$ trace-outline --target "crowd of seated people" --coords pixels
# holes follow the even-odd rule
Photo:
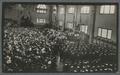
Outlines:
[[[100,38],[102,37],[98,36],[94,38],[94,43],[96,43],[102,45],[106,45],[107,46],[116,48],[116,43],[110,39],[104,38]]]
[[[11,71],[18,72],[16,71],[33,72],[31,71],[40,72],[38,71],[42,72],[47,71],[45,70],[52,72],[50,71],[55,71],[56,64],[55,63],[56,59],[55,61],[56,55],[55,57],[56,51],[56,47],[55,49],[56,44],[60,45],[57,43],[63,40],[67,38],[61,34],[64,34],[60,32],[56,32],[56,31],[51,29],[47,29],[43,32],[39,31],[39,29],[27,28],[8,28],[4,30],[4,35],[3,52],[4,62],[5,64],[3,65],[7,71]],[[53,35],[56,34],[56,36]],[[51,68],[52,66],[52,70]]]
[[[64,72],[114,72],[118,69],[117,68],[116,69],[117,65],[112,63],[107,63],[109,64],[105,63],[100,63],[102,64],[95,62],[93,63],[87,60],[81,61],[80,59],[78,62],[70,63],[72,62],[67,63],[69,62],[64,63]]]
[[[17,21],[9,18],[4,18],[4,23],[5,27],[10,27],[15,26],[13,27],[17,26]]]
[[[88,44],[81,41],[77,42],[68,42],[68,44],[67,45],[63,47],[64,51],[64,55],[63,57],[65,58],[62,58],[66,61],[63,61],[65,66],[64,67],[64,71],[67,72],[112,72],[117,70],[117,66],[116,61],[117,63],[116,59],[117,61],[116,57],[117,59],[116,54],[116,50],[114,49],[112,49],[108,47],[102,47],[98,45],[94,44]]]
[[[107,46],[103,46],[98,44],[90,44],[82,39],[81,38],[81,32],[70,32],[68,31],[64,32],[57,30],[52,29],[50,28],[46,28],[42,30],[38,28],[34,27],[35,28],[26,28],[22,27],[18,28],[14,27],[8,27],[4,29],[3,52],[3,71],[8,72],[55,72],[56,70],[56,60],[59,53],[63,64],[63,71],[66,72],[113,72],[117,70],[117,64],[116,59],[117,61],[116,49]]]

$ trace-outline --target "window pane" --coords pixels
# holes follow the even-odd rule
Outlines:
[[[108,33],[107,38],[110,39],[111,39],[112,31],[113,30],[108,30]]]
[[[88,26],[85,26],[85,31],[83,32],[87,33]]]
[[[60,14],[64,14],[64,8],[60,8]]]
[[[101,36],[101,28],[98,28],[98,36]]]
[[[112,15],[115,11],[115,6],[113,4],[110,9],[110,13],[112,13]]]
[[[36,8],[46,9],[46,5],[42,4],[40,4],[36,6],[38,7]]]
[[[105,5],[104,13],[108,14],[110,11],[110,5]]]
[[[37,8],[37,13],[46,13],[47,10],[44,9],[47,9],[46,5],[42,4],[40,4],[38,5],[37,6],[38,10]]]
[[[102,29],[102,37],[106,38],[107,36],[107,29]]]
[[[104,6],[101,6],[100,11],[100,13],[104,13]]]
[[[68,13],[74,13],[74,9],[75,8],[71,7],[68,9]]]
[[[82,32],[84,32],[84,26],[82,26]]]
[[[100,13],[109,14],[113,14],[115,11],[115,6],[113,5],[103,5],[105,6],[101,6],[100,11]]]
[[[84,10],[82,6],[81,11],[81,13],[84,13]]]
[[[89,13],[90,10],[88,6],[86,12],[87,13]]]
[[[90,7],[86,6],[85,6],[81,8],[81,13],[89,13]]]
[[[44,19],[37,18],[37,23],[46,23],[46,20]]]
[[[84,7],[81,8],[81,13],[84,13]]]
[[[84,7],[84,13],[87,13],[87,7]]]

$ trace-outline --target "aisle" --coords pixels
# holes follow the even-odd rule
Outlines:
[[[60,54],[59,56],[58,54],[57,59],[56,65],[57,65],[56,69],[58,72],[62,72],[63,70],[63,63],[61,61]]]

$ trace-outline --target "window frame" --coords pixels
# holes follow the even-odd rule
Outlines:
[[[108,36],[108,31],[111,30],[111,36],[110,40],[112,37],[112,29],[108,29],[110,30],[107,30],[107,39],[109,39]]]
[[[97,36],[99,36],[99,28],[101,29],[100,36],[102,35],[102,29],[103,28],[98,27],[98,31],[97,34],[98,32]]]
[[[109,9],[109,13],[101,13],[101,6],[105,6],[105,5],[101,5],[99,6],[99,13],[100,15],[115,15],[116,14],[116,5],[109,5],[109,6],[114,6],[115,7],[114,9],[114,13],[110,13],[111,8]],[[104,9],[103,12],[106,10]],[[104,8],[105,8],[105,7]]]
[[[52,9],[53,9],[52,13],[55,14],[57,14],[57,6],[55,4]]]
[[[71,7],[68,7],[67,13],[70,14],[75,14],[75,7],[73,6],[69,6]],[[72,11],[69,9],[73,8],[74,11],[70,12],[68,11]]]
[[[102,28],[101,33],[102,31],[101,36],[101,37],[105,38],[107,38],[108,33],[108,29]],[[104,37],[103,36],[103,29],[106,30],[106,36]]]
[[[37,18],[37,24],[45,24],[46,23],[46,19],[42,18]],[[43,20],[45,21],[40,22],[40,19]]]
[[[97,37],[101,37],[107,39],[111,40],[112,38],[112,29],[104,28],[100,27],[96,28],[98,29],[97,33]],[[106,29],[107,31],[106,38],[104,37],[102,37],[102,33],[102,29]],[[111,38],[108,38],[108,31],[111,30]],[[101,28],[101,35],[99,36],[98,36],[99,28]]]
[[[80,25],[80,30],[80,31],[86,33],[84,34],[88,34],[88,25]],[[81,28],[82,26],[83,28],[82,30]],[[87,26],[87,31],[86,29]]]
[[[47,12],[47,7],[45,4],[38,4],[36,8],[36,9],[36,13],[41,14],[46,14]],[[38,8],[38,5],[45,5],[46,7],[46,8]],[[40,11],[44,11],[46,13],[40,12]],[[37,12],[38,11],[39,9],[39,12]]]
[[[80,14],[90,14],[90,6],[83,6],[80,8]],[[86,13],[81,12],[82,11],[82,7],[89,7],[89,12],[88,13],[84,12]],[[85,9],[84,8],[84,10],[85,10]]]

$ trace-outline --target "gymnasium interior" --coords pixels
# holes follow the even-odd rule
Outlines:
[[[110,72],[116,72],[118,68],[117,67],[118,58],[117,41],[117,18],[117,5],[113,4],[51,4],[43,3],[45,4],[37,3],[16,3],[10,4],[12,3],[6,3],[3,7],[3,14],[2,18],[3,22],[2,26],[3,30],[2,29],[3,34],[2,39],[3,39],[2,44],[2,64],[3,72],[18,72],[22,73],[29,72],[42,72],[40,73],[46,72],[44,73],[52,72],[59,73],[57,72],[64,73],[74,72],[85,73],[83,72],[88,73],[95,72],[99,73]]]

